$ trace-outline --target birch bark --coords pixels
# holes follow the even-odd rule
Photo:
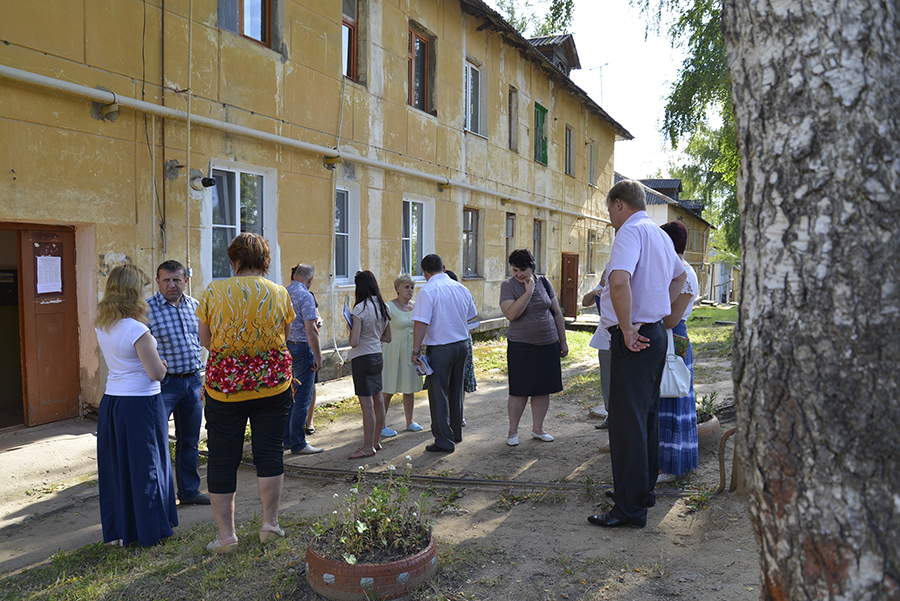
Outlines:
[[[898,182],[900,174],[900,8],[895,0],[723,0],[723,22],[742,163],[738,187],[742,218],[743,277],[734,369],[741,454],[761,556],[763,599],[899,599],[900,593],[900,411],[897,388],[900,371],[900,252]]]

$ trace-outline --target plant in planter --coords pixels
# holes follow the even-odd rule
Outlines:
[[[714,391],[707,395],[702,395],[697,402],[696,406],[698,429],[698,445],[704,446],[710,443],[718,443],[721,435],[721,427],[715,412],[717,393]]]
[[[432,577],[437,571],[436,548],[431,532],[431,525],[422,517],[427,505],[427,492],[413,501],[410,496],[411,457],[407,456],[402,472],[389,465],[386,482],[368,488],[366,466],[359,466],[356,483],[345,496],[335,495],[335,511],[315,525],[315,535],[306,549],[307,579],[313,589],[327,599],[338,600],[391,599],[414,589]]]

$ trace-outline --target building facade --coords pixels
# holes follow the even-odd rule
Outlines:
[[[595,283],[613,239],[603,199],[613,181],[614,142],[632,136],[481,0],[85,0],[48,0],[39,7],[26,0],[8,0],[0,26],[0,155],[5,175],[0,184],[0,284],[6,285],[0,329],[20,335],[19,351],[9,350],[7,381],[21,380],[23,391],[8,396],[0,410],[0,425],[35,424],[71,417],[100,402],[107,372],[92,328],[107,273],[118,264],[133,263],[152,276],[161,260],[177,259],[191,269],[190,293],[198,296],[209,281],[230,275],[225,249],[233,236],[247,230],[265,235],[274,251],[270,279],[286,284],[291,266],[301,261],[318,267],[314,287],[326,325],[321,335],[333,363],[348,337],[338,315],[345,298],[352,298],[356,270],[373,270],[387,298],[393,298],[392,279],[407,271],[424,283],[418,263],[425,254],[436,251],[471,291],[483,319],[499,318],[499,286],[507,276],[506,255],[514,248],[533,248],[540,267],[570,304]]]

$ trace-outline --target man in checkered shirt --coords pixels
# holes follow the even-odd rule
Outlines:
[[[201,347],[199,337],[199,321],[195,312],[199,301],[183,293],[189,278],[186,269],[180,262],[169,259],[158,266],[156,282],[160,290],[148,299],[150,326],[151,334],[157,339],[159,356],[168,362],[167,373],[161,384],[161,392],[169,416],[174,415],[176,443],[174,469],[178,498],[181,505],[210,504],[209,496],[199,491],[200,479],[198,472],[199,438],[203,412],[201,397],[202,385],[200,374],[201,362]]]

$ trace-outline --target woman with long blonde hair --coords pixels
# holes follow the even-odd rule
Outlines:
[[[135,540],[142,546],[152,545],[173,534],[172,527],[178,524],[168,445],[168,417],[160,391],[160,382],[166,375],[166,365],[156,350],[156,341],[146,324],[148,308],[141,291],[150,283],[149,277],[134,264],[115,267],[108,276],[104,298],[99,302],[95,331],[109,371],[106,387],[99,409],[97,438],[99,497],[104,542],[125,546]]]

